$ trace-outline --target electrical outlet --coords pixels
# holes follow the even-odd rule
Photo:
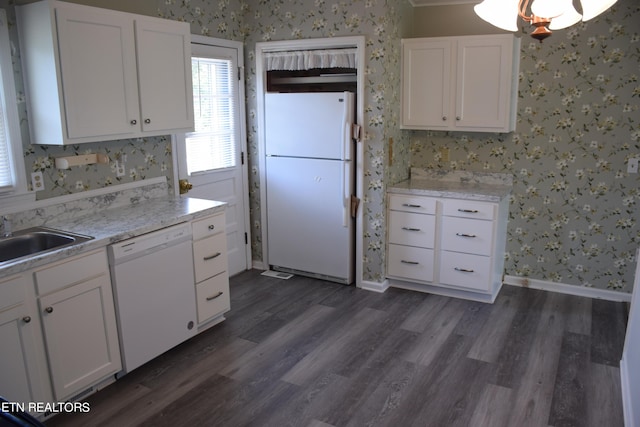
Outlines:
[[[441,147],[440,150],[441,161],[444,163],[445,163],[449,162],[449,148],[447,147]]]
[[[117,177],[121,177],[125,175],[125,167],[124,163],[120,161],[116,161],[115,168],[116,166],[116,175]]]
[[[33,172],[31,175],[31,179],[32,187],[33,191],[40,191],[45,189],[44,184],[43,175],[41,171],[36,171],[38,172]]]
[[[630,173],[634,173],[632,174],[638,173],[638,169],[640,158],[636,157],[637,158],[630,158],[628,159],[628,163],[627,172]]]

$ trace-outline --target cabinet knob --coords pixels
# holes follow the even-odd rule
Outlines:
[[[458,115],[456,118],[456,121],[460,121],[461,119],[460,115],[459,117]]]
[[[52,313],[53,311],[53,307],[49,306],[50,307],[47,307],[43,310],[47,313]]]
[[[131,125],[135,125],[137,124],[137,120],[135,119],[131,120],[130,123]]]
[[[442,118],[443,121],[446,121],[447,119],[446,115],[445,117],[444,115]]]
[[[210,230],[214,230],[215,229],[215,225],[212,224],[208,226],[209,231]]]
[[[144,120],[145,125],[146,124],[148,124],[152,121],[148,118]]]
[[[31,317],[29,316],[24,316],[22,319],[23,322],[26,323],[30,323],[31,321]]]

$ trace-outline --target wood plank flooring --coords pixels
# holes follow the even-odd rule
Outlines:
[[[295,276],[288,281],[259,275],[260,271],[252,270],[231,278],[231,307],[227,320],[148,363],[87,399],[92,408],[88,414],[58,415],[45,423],[51,426],[316,426],[492,426],[556,426],[623,426],[619,366],[627,317],[625,304],[506,286],[492,305],[396,289],[380,294],[309,278]]]

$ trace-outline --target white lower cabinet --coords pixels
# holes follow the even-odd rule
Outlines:
[[[502,279],[508,210],[508,198],[498,202],[486,202],[470,200],[431,197],[389,193],[388,230],[388,277],[392,285],[396,286],[488,302],[493,302],[502,285]]]
[[[121,370],[120,352],[116,327],[116,320],[106,253],[104,249],[70,258],[0,280],[0,394],[12,402],[62,402],[90,392],[97,386],[114,381],[113,375]]]
[[[121,363],[114,305],[106,253],[103,249],[38,269],[34,273],[39,310],[40,310],[54,397],[57,401],[64,401],[121,370]]]
[[[207,327],[225,319],[221,316],[230,309],[230,300],[225,226],[225,212],[221,212],[192,222],[194,264],[198,325]]]

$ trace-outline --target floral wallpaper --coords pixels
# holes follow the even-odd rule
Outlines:
[[[511,202],[505,270],[507,274],[583,286],[632,292],[636,250],[640,244],[640,175],[627,173],[627,161],[633,157],[640,157],[640,83],[638,79],[640,60],[640,6],[637,0],[620,0],[611,10],[593,20],[558,32],[541,44],[525,35],[522,40],[519,82],[518,121],[516,131],[510,134],[471,134],[436,132],[413,132],[411,147],[411,166],[439,169],[455,169],[511,173],[514,178],[514,190]],[[441,146],[450,148],[450,161],[445,164],[437,154]]]
[[[640,7],[637,0],[621,0],[609,11],[589,22],[556,32],[542,44],[523,35],[521,56],[517,131],[509,134],[487,134],[399,131],[400,38],[409,36],[411,9],[407,0],[345,0],[338,2],[322,0],[155,0],[159,16],[190,22],[193,33],[245,42],[245,52],[253,258],[261,260],[259,180],[256,131],[255,43],[261,41],[359,35],[366,36],[365,114],[363,147],[365,166],[363,279],[379,282],[385,278],[385,187],[406,178],[410,167],[419,167],[512,173],[515,183],[510,209],[505,274],[627,292],[631,291],[635,251],[640,241],[637,209],[640,202],[640,175],[626,173],[627,159],[640,155],[639,98],[640,35],[637,23]],[[25,159],[28,172],[43,169],[47,190],[37,193],[40,199],[153,176],[172,177],[170,145],[167,137],[97,143],[65,148],[30,146],[25,134]],[[100,165],[62,174],[51,166],[51,159],[57,155],[88,150],[106,152],[112,159],[127,156],[127,174],[119,179],[110,167]],[[450,148],[450,162],[442,162],[438,154],[441,146]],[[6,8],[12,21],[14,0],[0,0],[0,7]],[[19,102],[25,130],[24,91],[19,86]],[[16,49],[16,75],[21,73]]]

